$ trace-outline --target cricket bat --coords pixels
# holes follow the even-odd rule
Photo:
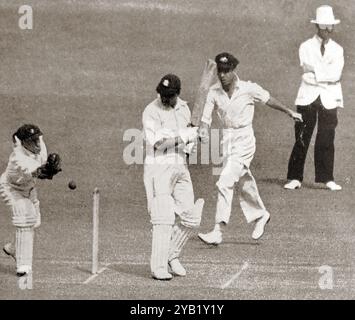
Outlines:
[[[203,113],[204,106],[206,102],[208,92],[210,87],[213,83],[217,76],[216,65],[215,61],[208,59],[205,65],[201,78],[199,86],[193,107],[191,118],[191,124],[194,126],[200,126],[200,123]]]

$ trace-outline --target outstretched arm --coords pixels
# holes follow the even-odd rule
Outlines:
[[[303,122],[301,114],[294,111],[288,108],[283,104],[275,98],[270,96],[270,98],[266,103],[266,105],[272,108],[283,112],[290,116],[295,121],[299,122]]]

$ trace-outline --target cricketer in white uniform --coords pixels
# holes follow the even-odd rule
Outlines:
[[[158,97],[147,106],[143,113],[143,127],[146,144],[146,155],[144,169],[144,181],[147,197],[148,211],[151,217],[152,229],[151,273],[153,278],[159,280],[170,280],[174,275],[185,276],[186,271],[179,261],[181,251],[194,229],[200,225],[202,211],[204,202],[201,198],[194,203],[194,195],[192,183],[186,162],[186,154],[191,152],[197,140],[197,128],[189,127],[191,114],[187,103],[179,98],[181,87],[180,79],[176,75],[168,74],[161,79],[157,87]]]
[[[235,70],[239,62],[234,56],[228,53],[220,53],[215,59],[219,81],[211,87],[208,93],[203,113],[200,134],[202,141],[206,140],[206,133],[212,121],[212,113],[215,108],[223,126],[223,137],[225,164],[217,184],[218,195],[214,230],[209,233],[197,235],[204,243],[219,245],[222,241],[222,229],[229,222],[235,183],[238,185],[240,206],[248,223],[256,222],[252,236],[255,240],[260,238],[264,232],[264,228],[270,217],[259,194],[255,180],[250,170],[250,165],[256,149],[254,132],[252,124],[254,113],[254,102],[261,102],[273,108],[284,112],[297,121],[302,121],[301,115],[287,108],[256,83],[242,81],[238,77]]]
[[[15,249],[10,242],[4,246],[5,253],[16,259],[17,275],[22,276],[32,271],[34,229],[39,227],[41,223],[40,203],[37,197],[37,192],[35,186],[36,178],[45,179],[52,179],[53,175],[62,170],[57,166],[57,172],[49,172],[47,153],[47,149],[43,139],[43,135],[41,131],[37,126],[30,124],[25,124],[18,129],[13,135],[13,151],[10,156],[6,170],[0,177],[0,195],[6,204],[10,206],[12,210],[12,222],[16,229],[16,234]]]

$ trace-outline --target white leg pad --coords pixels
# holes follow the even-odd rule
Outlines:
[[[21,228],[16,228],[16,259],[17,269],[19,272],[26,271],[32,271],[33,250],[34,232],[33,227],[23,227]]]
[[[204,204],[204,199],[198,199],[195,203],[193,207],[190,211],[180,214],[181,224],[189,228],[197,228],[200,226],[202,215]]]
[[[154,225],[173,225],[175,220],[174,204],[174,200],[171,195],[167,194],[159,194],[152,199],[151,206],[151,223]]]
[[[193,229],[186,227],[180,224],[176,224],[173,228],[173,232],[172,237],[170,243],[169,257],[168,260],[171,261],[179,257],[182,250],[188,240],[193,233],[194,231]]]
[[[40,206],[40,202],[38,201],[37,200],[34,204],[35,209],[36,213],[36,220],[37,220],[34,226],[34,228],[38,228],[41,224],[41,219]]]
[[[172,225],[153,225],[152,238],[152,245],[151,264],[151,268],[152,274],[157,274],[163,272],[168,273],[168,263],[169,249],[172,232]]]
[[[37,221],[37,215],[35,207],[31,200],[26,198],[15,200],[14,199],[12,206],[13,215],[13,219],[12,221],[14,226],[19,227],[30,227],[34,226]]]

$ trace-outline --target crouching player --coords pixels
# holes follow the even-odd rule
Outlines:
[[[191,114],[187,103],[179,98],[181,87],[180,79],[176,75],[168,74],[163,77],[157,87],[158,97],[145,108],[143,115],[143,129],[147,147],[144,169],[144,182],[146,190],[148,205],[148,210],[151,217],[152,233],[151,271],[153,279],[162,280],[170,280],[174,275],[185,276],[186,271],[179,261],[180,254],[188,239],[192,234],[194,229],[200,225],[201,217],[204,202],[202,198],[195,202],[192,184],[186,161],[186,154],[192,152],[197,142],[197,128],[189,127]]]
[[[16,229],[15,249],[11,243],[6,244],[3,249],[5,253],[13,257],[16,261],[16,270],[19,277],[32,273],[34,229],[40,226],[41,222],[40,205],[35,187],[36,178],[43,179],[52,179],[54,175],[61,171],[60,166],[61,162],[58,154],[50,154],[47,159],[47,151],[42,132],[37,126],[30,124],[25,124],[18,129],[13,135],[13,151],[10,156],[6,170],[1,176],[0,181],[0,194],[5,203],[12,207],[12,222]]]

